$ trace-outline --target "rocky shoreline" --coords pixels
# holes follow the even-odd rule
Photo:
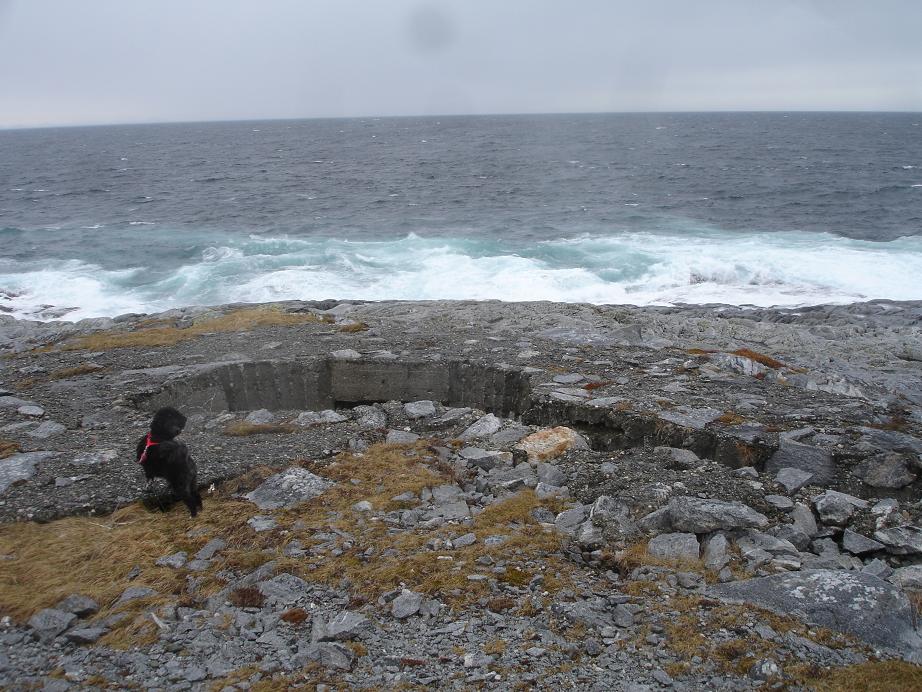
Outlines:
[[[922,303],[888,302],[782,310],[710,306],[675,308],[496,302],[289,302],[265,306],[220,306],[66,323],[0,321],[0,558],[3,566],[0,682],[13,689],[130,686],[153,689],[269,689],[304,684],[341,688],[427,686],[460,688],[693,689],[809,688],[845,669],[922,659],[917,617],[922,586]],[[168,527],[164,552],[113,559],[113,583],[104,588],[58,578],[24,604],[15,600],[29,569],[26,545],[43,542],[59,521],[105,523],[109,534],[132,530],[126,514]],[[194,451],[206,497],[202,522],[140,508],[144,484],[131,453],[154,408],[170,403],[190,415],[184,437]],[[392,478],[372,465],[380,459],[406,469]]]

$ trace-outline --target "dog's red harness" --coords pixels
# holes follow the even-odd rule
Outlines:
[[[149,448],[156,445],[161,443],[152,441],[152,435],[148,432],[145,443],[145,447],[141,455],[138,460],[138,464],[143,464],[146,460]]]

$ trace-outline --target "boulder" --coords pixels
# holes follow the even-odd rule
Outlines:
[[[45,420],[34,429],[26,433],[30,438],[42,440],[57,436],[67,431],[66,427],[62,424],[55,421]]]
[[[322,478],[301,467],[291,467],[270,477],[254,490],[244,496],[248,500],[254,503],[262,510],[270,510],[282,508],[289,508],[320,495],[334,484]]]
[[[832,481],[835,475],[835,464],[830,453],[822,449],[782,438],[778,449],[766,463],[765,468],[766,473],[774,474],[784,468],[793,468],[812,474],[811,482],[822,486]]]
[[[308,663],[317,663],[323,667],[338,670],[350,670],[354,664],[355,655],[351,649],[344,645],[336,642],[317,642],[304,646],[295,657],[295,664],[303,667]]]
[[[67,629],[77,618],[76,614],[55,609],[44,609],[35,614],[29,619],[28,624],[33,630],[37,638],[44,642],[49,642]]]
[[[884,545],[877,541],[857,533],[846,528],[842,537],[842,547],[851,554],[858,555],[883,549]]]
[[[922,554],[922,528],[909,524],[901,526],[875,531],[874,538],[884,544],[889,552],[902,555],[915,554]]]
[[[856,497],[832,490],[827,490],[826,492],[813,498],[813,503],[819,517],[824,524],[836,526],[844,526],[852,516],[856,509],[867,507],[868,503]]]
[[[810,482],[814,478],[814,473],[791,467],[783,467],[778,470],[775,478],[776,482],[785,487],[789,493],[795,493]]]
[[[257,583],[256,587],[263,595],[270,604],[287,607],[293,605],[306,595],[312,588],[308,583],[296,576],[289,573],[282,573],[268,580]]]
[[[479,419],[460,434],[459,438],[464,441],[488,437],[499,431],[503,425],[502,421],[493,414],[487,414]]]
[[[404,413],[411,419],[418,419],[431,417],[436,415],[437,411],[434,402],[427,400],[420,400],[404,404]]]
[[[681,448],[667,447],[660,446],[654,448],[654,452],[670,461],[676,467],[680,469],[693,469],[698,467],[704,462],[691,450]]]
[[[891,452],[870,457],[854,467],[854,474],[868,486],[887,489],[900,489],[918,480],[914,462],[908,455]]]
[[[61,601],[55,607],[56,609],[65,612],[72,613],[78,617],[82,618],[94,614],[99,611],[99,606],[95,600],[86,596],[79,594],[71,594]]]
[[[321,618],[315,619],[312,634],[312,640],[316,642],[325,641],[345,641],[355,639],[370,629],[370,623],[367,617],[361,614],[350,611],[343,611],[325,623]]]
[[[696,535],[692,533],[668,533],[656,536],[648,542],[647,553],[651,556],[671,561],[690,560],[699,560],[700,546]]]
[[[31,478],[34,474],[38,464],[57,455],[57,452],[45,451],[12,454],[0,462],[0,496],[13,484]]]
[[[267,409],[261,409],[249,413],[244,419],[246,423],[257,425],[267,424],[273,422],[275,418],[275,415]]]
[[[709,533],[713,531],[755,527],[760,528],[767,526],[768,518],[744,504],[734,501],[724,501],[684,496],[673,497],[666,506],[644,517],[639,523],[642,530],[662,532],[699,533]]]
[[[526,437],[517,444],[516,448],[525,451],[530,461],[547,461],[558,457],[570,449],[589,449],[589,445],[582,436],[570,428],[563,426],[541,430]]]
[[[391,608],[392,615],[399,619],[405,619],[419,612],[423,599],[423,595],[409,590],[404,589],[399,596],[392,601]]]
[[[782,614],[798,617],[813,625],[852,635],[872,645],[894,650],[905,656],[917,655],[922,642],[915,632],[911,606],[903,591],[876,577],[859,572],[839,570],[807,570],[800,572],[790,572],[713,586],[708,589],[708,594],[723,601],[752,604]]]

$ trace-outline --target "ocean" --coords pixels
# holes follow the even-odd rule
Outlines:
[[[31,319],[69,319],[157,311],[185,305],[301,299],[472,299],[537,300],[646,305],[714,303],[789,306],[882,299],[922,299],[922,113],[705,113],[374,118],[146,125],[0,131],[0,312]]]

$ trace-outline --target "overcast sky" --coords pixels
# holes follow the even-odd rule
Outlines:
[[[0,127],[129,122],[427,114],[703,110],[922,110],[922,0],[569,0],[124,0],[0,0]]]

